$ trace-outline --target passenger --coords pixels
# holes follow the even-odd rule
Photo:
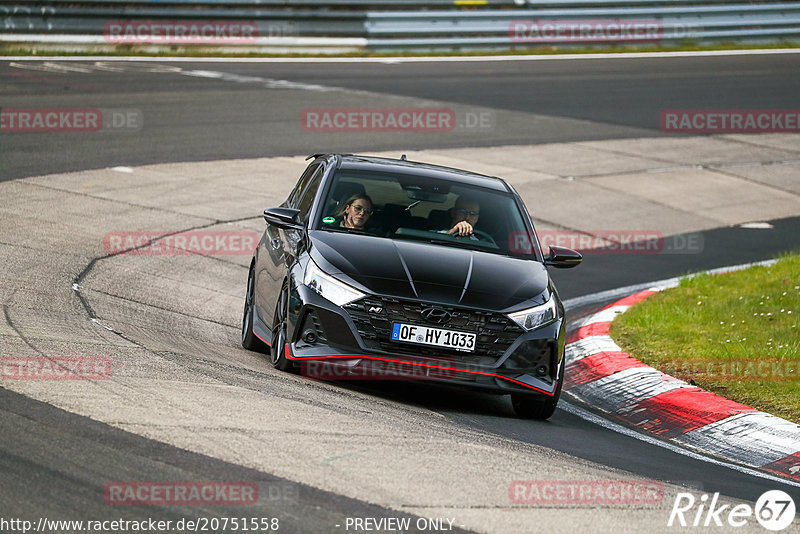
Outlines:
[[[363,230],[373,213],[373,203],[370,197],[365,194],[361,193],[350,196],[342,208],[338,211],[336,222],[339,227],[352,229]]]
[[[478,239],[474,235],[474,227],[478,220],[480,212],[480,205],[476,199],[465,196],[460,196],[457,200],[455,206],[450,210],[451,214],[451,228],[448,230],[442,230],[441,233],[460,237],[469,236],[473,239]]]

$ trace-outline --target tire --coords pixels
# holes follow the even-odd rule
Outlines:
[[[564,380],[564,370],[565,360],[562,356],[562,361],[559,376],[559,380],[555,392],[553,396],[522,394],[511,394],[512,405],[515,413],[519,418],[525,419],[545,420],[550,418],[554,413],[558,403]]]
[[[282,288],[277,302],[276,307],[272,330],[272,342],[270,350],[270,359],[273,366],[277,369],[283,371],[289,371],[294,369],[293,363],[285,357],[285,346],[287,342],[287,325],[288,303],[289,298],[288,291],[288,283],[285,282]]]
[[[248,350],[264,353],[269,351],[269,347],[256,336],[253,332],[254,302],[254,266],[251,265],[248,276],[247,289],[245,299],[242,322],[241,341],[242,346]]]

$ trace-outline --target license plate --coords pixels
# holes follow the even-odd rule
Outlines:
[[[472,333],[460,332],[423,326],[400,323],[393,323],[391,340],[396,341],[442,347],[463,351],[474,351],[475,347],[476,334]]]

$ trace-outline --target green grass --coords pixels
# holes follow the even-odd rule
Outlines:
[[[383,51],[363,50],[336,54],[295,52],[283,53],[270,53],[251,51],[244,47],[240,51],[230,52],[222,52],[212,47],[200,45],[196,46],[176,45],[99,45],[71,46],[67,49],[57,45],[12,43],[0,44],[0,56],[94,56],[191,57],[389,57],[416,57],[420,56],[461,57],[484,55],[505,55],[512,56],[646,52],[735,50],[799,48],[800,43],[789,41],[783,41],[772,43],[747,43],[723,42],[712,44],[699,44],[693,41],[687,40],[680,43],[667,45],[633,45],[619,46],[611,45],[585,46],[549,46],[545,45],[517,50],[482,50]]]
[[[717,394],[800,424],[800,255],[781,256],[775,265],[754,267],[741,271],[719,275],[700,275],[683,279],[678,287],[660,292],[634,306],[612,323],[611,336],[622,349],[649,365]]]

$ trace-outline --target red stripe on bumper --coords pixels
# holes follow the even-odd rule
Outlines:
[[[291,355],[288,343],[285,347],[285,357],[290,360],[299,361],[325,360],[336,359],[369,359],[407,365],[413,365],[435,369],[487,376],[505,380],[549,396],[553,396],[554,392],[548,392],[512,378],[492,373],[477,371],[472,371],[455,368],[420,363],[394,359],[364,355],[343,355],[317,356],[306,358],[296,358]]]

